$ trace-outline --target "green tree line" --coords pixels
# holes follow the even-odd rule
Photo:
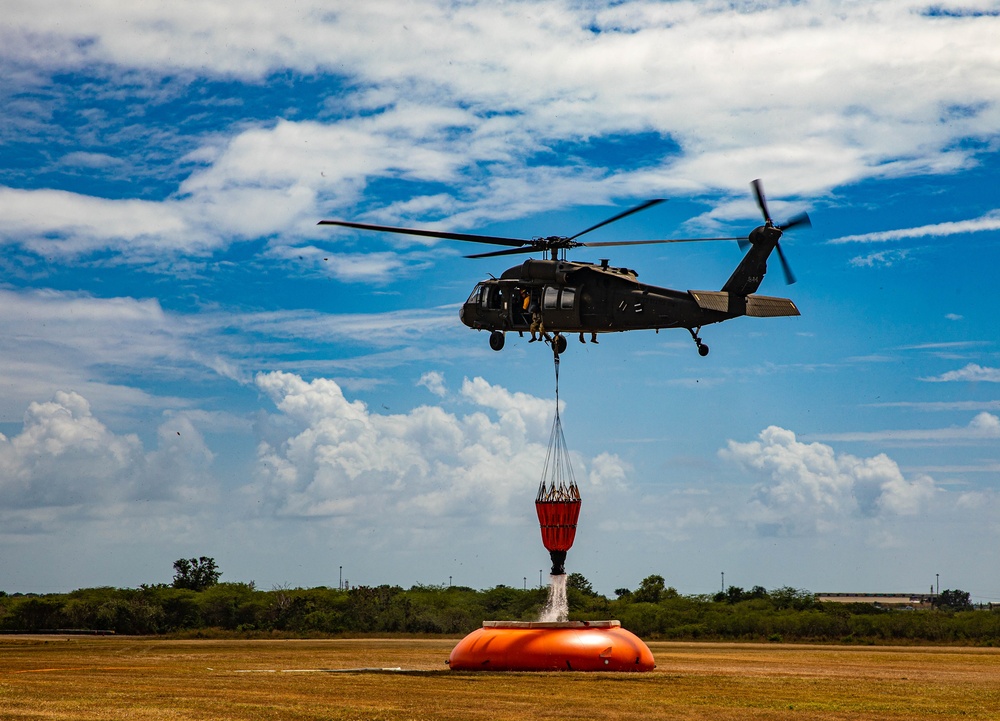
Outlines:
[[[219,633],[299,635],[426,634],[465,635],[481,625],[483,620],[536,620],[547,598],[547,589],[520,589],[500,585],[483,591],[461,586],[394,586],[257,590],[252,583],[209,583],[196,590],[182,576],[174,585],[143,586],[135,589],[89,588],[62,594],[32,595],[0,595],[0,631],[91,630],[130,634],[208,634]],[[645,639],[866,643],[936,643],[1000,645],[1000,612],[972,608],[965,593],[953,590],[940,595],[956,605],[916,611],[891,610],[868,604],[820,603],[808,592],[791,588],[745,590],[735,587],[714,596],[684,595],[666,586],[661,576],[648,576],[635,590],[617,589],[615,599],[596,593],[583,575],[569,575],[570,618],[574,620],[619,619],[624,627]],[[216,569],[209,565],[209,582]]]

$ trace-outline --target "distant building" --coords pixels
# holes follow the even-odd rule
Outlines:
[[[865,603],[883,606],[922,608],[931,608],[938,594],[879,593],[837,593],[816,593],[816,599],[821,602],[846,603]]]

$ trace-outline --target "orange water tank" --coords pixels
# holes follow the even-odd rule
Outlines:
[[[632,633],[622,628],[618,620],[606,621],[535,622],[485,621],[483,627],[469,634],[453,650],[447,662],[452,670],[519,671],[649,671],[655,668],[654,658],[645,643]]]

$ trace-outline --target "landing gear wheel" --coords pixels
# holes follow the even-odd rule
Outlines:
[[[698,334],[701,328],[700,326],[697,328],[687,328],[697,346],[698,352],[700,356],[704,357],[709,354],[709,347],[703,343]]]
[[[553,339],[553,350],[557,355],[561,354],[566,351],[568,343],[566,337],[561,335],[562,334],[557,334]]]
[[[489,343],[492,350],[499,351],[504,347],[505,341],[505,333],[495,330],[490,333]]]

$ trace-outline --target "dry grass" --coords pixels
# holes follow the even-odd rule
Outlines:
[[[953,648],[878,648],[650,643],[659,668],[649,674],[511,673],[452,673],[443,664],[456,640],[171,641],[144,638],[0,637],[0,718],[73,720],[124,719],[354,720],[447,719],[809,719],[1000,719],[1000,650]],[[323,670],[400,666],[404,673],[325,673]]]

